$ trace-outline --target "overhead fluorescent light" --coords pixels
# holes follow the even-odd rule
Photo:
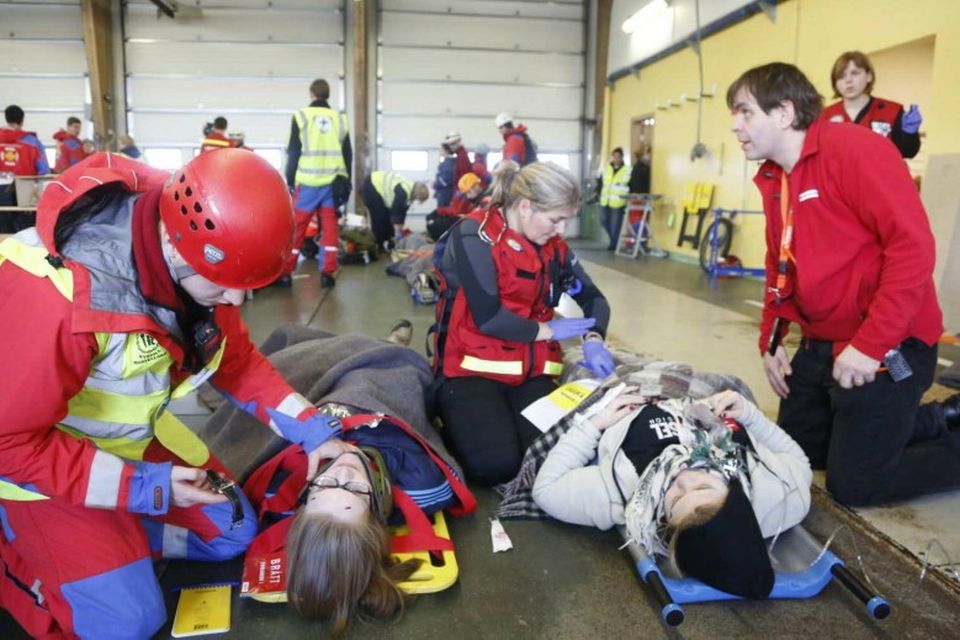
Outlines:
[[[624,33],[631,34],[640,29],[646,23],[661,17],[665,12],[669,10],[669,5],[667,0],[651,0],[650,2],[637,11],[623,22],[621,27]]]

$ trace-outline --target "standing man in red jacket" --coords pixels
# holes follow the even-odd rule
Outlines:
[[[733,118],[733,128],[748,160],[765,160],[754,179],[762,195],[766,217],[766,287],[759,345],[768,379],[781,400],[779,423],[803,448],[815,468],[827,468],[827,487],[838,502],[853,505],[874,504],[960,486],[960,433],[953,431],[960,421],[956,395],[943,403],[920,404],[921,396],[933,379],[943,321],[932,278],[935,258],[934,240],[924,208],[907,169],[893,143],[861,126],[818,122],[823,100],[809,80],[792,64],[772,63],[749,70],[731,85],[726,96]],[[791,321],[800,325],[803,343],[791,362],[781,342]]]
[[[10,105],[5,108],[6,127],[0,127],[0,206],[16,206],[15,177],[45,175],[50,173],[44,147],[35,133],[23,129],[25,114],[22,108],[16,105]],[[0,213],[0,234],[12,233],[33,225],[33,215],[28,213]]]
[[[522,124],[515,125],[511,114],[505,112],[497,115],[495,119],[495,124],[504,141],[502,152],[502,161],[510,161],[515,162],[522,167],[537,161],[537,155],[536,146],[527,132],[527,127]]]
[[[57,157],[54,172],[59,173],[76,164],[88,155],[85,151],[83,142],[79,137],[82,126],[81,120],[73,116],[67,118],[66,128],[58,130],[53,136],[57,143]]]

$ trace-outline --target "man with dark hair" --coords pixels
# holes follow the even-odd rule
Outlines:
[[[24,112],[18,105],[8,105],[5,110],[6,127],[0,128],[0,206],[17,206],[14,176],[27,176],[44,175],[50,173],[44,147],[34,132],[23,130]],[[28,213],[0,213],[0,233],[5,234],[15,232],[34,225],[33,216]]]
[[[54,172],[59,173],[76,164],[89,154],[84,151],[83,142],[79,137],[82,126],[82,120],[71,115],[66,122],[66,128],[58,130],[53,136],[57,143],[57,155]]]
[[[760,344],[766,375],[781,400],[778,423],[802,446],[814,468],[827,468],[827,487],[839,503],[861,505],[903,499],[960,485],[960,432],[960,410],[957,395],[942,403],[919,404],[923,392],[932,382],[943,321],[932,278],[935,247],[927,216],[911,178],[894,145],[863,127],[818,121],[822,99],[808,79],[793,65],[774,63],[749,70],[731,85],[726,98],[733,115],[733,130],[748,160],[764,161],[754,179],[762,195],[766,217],[766,282]],[[798,323],[804,338],[791,363],[781,342],[790,322]]]
[[[200,152],[204,153],[224,148],[230,148],[236,146],[233,140],[227,135],[228,121],[224,116],[219,116],[209,123],[209,127],[205,127],[205,137],[202,142]]]
[[[350,143],[347,117],[329,105],[330,86],[324,79],[315,79],[310,86],[311,103],[294,114],[287,152],[286,178],[288,186],[295,191],[295,211],[296,227],[293,252],[288,263],[287,273],[277,283],[289,285],[311,219],[317,215],[320,229],[318,244],[322,288],[335,286],[334,274],[338,266],[339,234],[337,209],[348,201],[352,189],[351,182],[352,148]]]

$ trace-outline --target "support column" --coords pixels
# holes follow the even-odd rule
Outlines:
[[[371,16],[375,14],[374,0],[350,0],[353,7],[352,41],[353,79],[351,90],[353,95],[353,108],[354,160],[353,175],[355,191],[354,203],[357,214],[366,216],[367,212],[359,195],[359,188],[371,165],[370,156],[374,141],[370,139],[368,118],[369,100],[369,72],[367,62],[368,35],[369,31],[368,23]]]
[[[113,3],[109,0],[82,0],[81,4],[83,25],[84,45],[88,69],[92,104],[92,118],[94,122],[94,140],[100,150],[115,146],[115,87],[114,74]]]

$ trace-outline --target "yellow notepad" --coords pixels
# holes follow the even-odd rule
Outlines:
[[[231,584],[201,585],[193,587],[185,587],[181,591],[171,633],[174,638],[178,638],[226,632],[230,629],[231,607]]]

